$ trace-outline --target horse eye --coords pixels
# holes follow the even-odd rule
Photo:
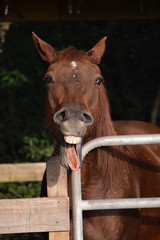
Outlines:
[[[103,78],[100,77],[96,79],[95,83],[96,85],[100,85],[103,81]]]
[[[44,80],[45,80],[47,84],[52,83],[53,83],[52,77],[48,75],[47,74],[44,78]]]

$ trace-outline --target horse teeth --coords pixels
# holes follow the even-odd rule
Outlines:
[[[67,143],[72,144],[77,144],[81,141],[81,137],[69,136],[64,136],[64,139]]]

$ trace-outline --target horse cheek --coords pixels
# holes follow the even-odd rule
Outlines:
[[[91,113],[96,111],[97,110],[98,96],[99,94],[98,89],[94,89],[92,94],[89,95],[91,95],[90,98],[89,104]]]
[[[61,99],[63,95],[62,90],[58,87],[57,86],[55,91],[55,88],[52,86],[51,85],[48,89],[47,93],[47,97],[48,103],[51,109],[51,111],[54,115],[55,113],[59,108],[60,104],[62,100],[63,99]]]
[[[58,127],[53,120],[53,117],[55,113],[57,110],[57,105],[54,97],[53,94],[49,94],[49,91],[47,94],[45,108],[46,116],[46,120],[48,124],[49,127],[54,134],[54,135],[58,136],[59,135],[59,131]]]

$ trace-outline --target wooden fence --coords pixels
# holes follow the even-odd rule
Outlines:
[[[0,234],[18,233],[41,232],[49,232],[49,240],[69,240],[69,202],[67,190],[67,173],[65,169],[59,165],[59,159],[54,157],[49,159],[47,163],[35,163],[13,164],[0,164],[0,182],[6,183],[7,182],[26,182],[41,181],[46,168],[47,187],[48,197],[46,198],[15,199],[0,199]]]
[[[42,163],[38,162],[39,163],[34,163],[10,164],[0,164],[0,182],[6,183],[4,182],[29,182],[42,181],[42,178],[46,167],[46,163]]]

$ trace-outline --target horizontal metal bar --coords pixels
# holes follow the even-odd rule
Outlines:
[[[160,208],[160,198],[158,197],[154,198],[129,198],[119,199],[115,199],[91,200],[82,200],[80,205],[81,205],[82,210],[96,210],[115,209],[123,209],[148,208]]]
[[[94,139],[88,142],[83,146],[82,151],[82,160],[87,154],[87,153],[95,148],[105,146],[111,146],[126,145],[130,145],[149,144],[159,144],[160,142],[160,134],[147,134],[143,135],[128,135],[110,136],[106,136]]]

